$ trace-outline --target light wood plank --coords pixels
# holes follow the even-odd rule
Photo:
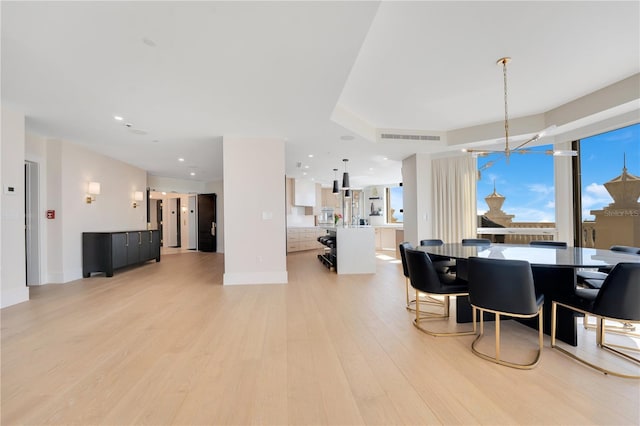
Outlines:
[[[400,263],[385,257],[377,260],[377,274],[339,276],[320,265],[313,251],[288,255],[289,284],[276,285],[222,286],[223,254],[189,252],[164,256],[162,262],[116,272],[113,278],[97,276],[67,284],[31,288],[31,301],[1,310],[1,424],[299,424],[303,425],[334,424],[640,424],[640,387],[636,381],[607,376],[587,368],[550,349],[547,337],[540,365],[531,371],[520,371],[493,364],[474,356],[469,349],[473,336],[437,338],[421,333],[412,324],[413,315],[404,309],[404,280]],[[510,321],[503,323],[503,350],[506,356],[530,357],[537,341],[535,331]],[[594,331],[580,330],[580,351],[597,356],[592,344]],[[487,324],[486,346],[491,349],[492,323]],[[445,327],[465,327],[450,321]]]

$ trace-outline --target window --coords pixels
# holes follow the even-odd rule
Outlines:
[[[577,232],[581,239],[578,244],[583,246],[607,249],[612,245],[621,245],[640,246],[640,205],[637,200],[640,193],[640,123],[582,139],[575,143],[580,153],[578,166],[574,172],[575,187],[580,190],[579,206],[576,210]]]
[[[395,186],[386,188],[387,204],[387,223],[403,223],[403,186]]]
[[[529,154],[513,153],[507,158],[502,152],[478,158],[477,205],[478,227],[493,228],[507,227],[512,228],[555,228],[555,197],[553,156],[545,154],[545,151],[554,149],[550,144],[531,148]],[[530,235],[494,235],[494,242],[517,243],[527,243],[533,239],[541,239]]]

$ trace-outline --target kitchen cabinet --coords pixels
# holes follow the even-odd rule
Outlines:
[[[114,270],[152,260],[160,261],[160,239],[158,230],[146,230],[142,231],[108,232],[86,232],[82,234],[82,253],[83,277],[87,278],[94,272],[104,272],[108,278],[113,276]]]
[[[291,227],[287,229],[287,252],[293,252],[309,250],[321,248],[322,246],[317,240],[318,237],[325,234],[326,232],[323,228],[315,227]]]
[[[396,227],[375,227],[375,246],[377,250],[395,250],[396,246]]]
[[[332,188],[322,188],[321,192],[322,194],[322,207],[332,207],[337,211],[341,210],[341,196],[337,194],[332,194]]]
[[[294,205],[299,206],[311,207],[315,207],[316,203],[316,186],[314,182],[310,180],[304,179],[295,179],[294,184]]]

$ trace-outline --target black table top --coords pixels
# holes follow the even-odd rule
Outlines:
[[[508,244],[492,244],[488,246],[469,246],[458,243],[451,243],[438,246],[420,246],[415,248],[430,253],[458,259],[466,259],[474,256],[494,259],[525,260],[534,265],[595,268],[607,266],[614,266],[618,263],[625,262],[640,263],[640,256],[631,254],[602,249],[574,247],[563,248]]]

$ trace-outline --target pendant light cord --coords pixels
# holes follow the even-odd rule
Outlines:
[[[505,135],[505,141],[506,145],[505,151],[509,154],[509,134],[508,113],[507,90],[507,69],[506,65],[508,61],[508,58],[502,58],[503,69],[504,91],[504,105],[505,117],[504,121]]]

